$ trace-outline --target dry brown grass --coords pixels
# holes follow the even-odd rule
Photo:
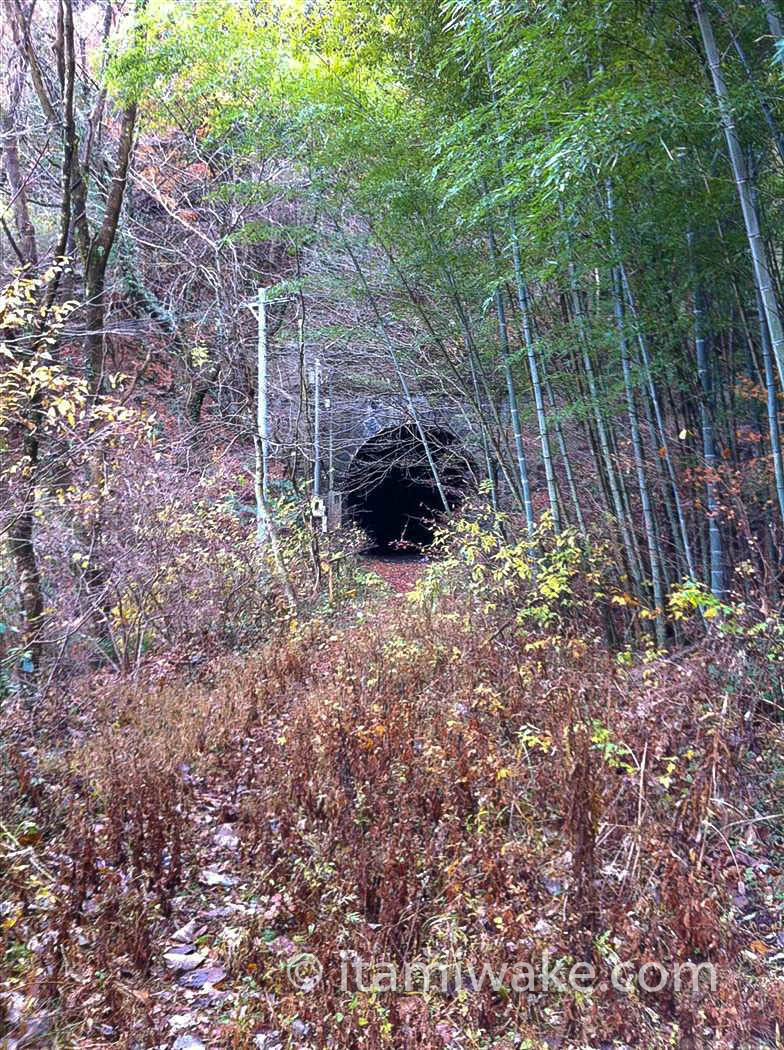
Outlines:
[[[360,626],[315,625],[246,659],[223,658],[189,680],[115,681],[82,703],[90,718],[70,728],[82,734],[53,761],[17,737],[7,775],[6,821],[31,813],[40,825],[33,843],[7,852],[16,920],[3,934],[13,979],[40,999],[57,1000],[64,1045],[76,1045],[94,1017],[127,1034],[126,1045],[159,1045],[164,1038],[146,990],[167,984],[158,960],[172,910],[181,915],[203,856],[205,795],[215,822],[231,819],[243,844],[236,861],[246,898],[262,903],[255,916],[231,920],[240,929],[230,949],[216,947],[230,973],[234,997],[209,1046],[252,1047],[255,1033],[275,1030],[285,1045],[352,1047],[629,1046],[738,1047],[774,1045],[784,1006],[775,949],[781,918],[782,834],[766,807],[783,733],[750,691],[749,656],[727,642],[707,641],[684,655],[620,663],[592,631],[580,636],[567,621],[538,635],[507,629],[508,609],[489,614],[458,596],[444,602],[369,606]],[[340,951],[371,961],[501,964],[540,959],[544,951],[595,964],[606,982],[590,994],[515,995],[507,989],[419,996],[340,991]],[[710,961],[717,967],[718,991],[624,994],[607,985],[608,959],[661,962]],[[288,983],[279,939],[322,960],[326,979],[305,996]],[[47,909],[30,907],[34,860],[49,872]],[[45,927],[57,931],[40,956],[30,959],[18,947]]]

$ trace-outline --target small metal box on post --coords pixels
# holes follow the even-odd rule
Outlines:
[[[331,489],[327,494],[326,507],[326,513],[327,527],[330,532],[338,530],[342,528],[342,509],[343,497],[342,492]]]
[[[324,501],[320,496],[314,495],[311,500],[311,514],[315,522],[321,521],[321,531],[325,534],[328,530],[328,524],[327,509]]]

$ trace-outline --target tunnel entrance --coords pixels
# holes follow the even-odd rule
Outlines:
[[[364,553],[388,557],[416,557],[432,543],[434,527],[445,512],[417,427],[406,425],[382,431],[362,445],[353,459],[347,478],[344,506],[348,516],[367,533],[370,543]],[[450,509],[459,503],[466,486],[467,472],[465,460],[459,457],[455,436],[442,428],[427,428],[426,436]]]

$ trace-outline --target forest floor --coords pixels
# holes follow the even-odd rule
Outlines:
[[[0,863],[5,871],[1,934],[6,983],[0,1025],[2,1050],[60,1047],[82,1050],[259,1050],[399,1047],[408,1050],[554,1050],[558,1048],[730,1050],[781,1046],[784,1021],[784,821],[779,810],[784,780],[782,724],[750,720],[719,697],[716,686],[736,673],[715,649],[626,669],[575,647],[566,665],[553,665],[503,629],[470,621],[458,605],[437,616],[405,598],[424,570],[421,561],[366,559],[362,567],[387,581],[370,599],[261,652],[231,656],[197,672],[133,682],[87,678],[65,713],[60,700],[5,725]],[[719,985],[686,995],[594,992],[512,995],[507,988],[384,995],[357,982],[345,959],[442,962],[451,966],[462,957],[499,967],[509,958],[535,959],[552,951],[560,960],[712,961]],[[590,706],[590,735],[563,737],[580,703]]]

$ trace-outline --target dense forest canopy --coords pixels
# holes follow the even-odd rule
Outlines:
[[[11,988],[0,1013],[8,1045],[247,1047],[756,1047],[780,1045],[784,836],[780,807],[784,557],[784,244],[784,12],[771,0],[0,0],[0,759],[2,862],[10,874],[0,945]],[[446,965],[540,958],[546,945],[567,962],[712,966],[690,997],[616,987],[520,998],[509,983],[436,997],[328,984],[337,957]],[[284,979],[299,952],[323,967],[303,998]],[[236,923],[212,897],[231,892]]]

